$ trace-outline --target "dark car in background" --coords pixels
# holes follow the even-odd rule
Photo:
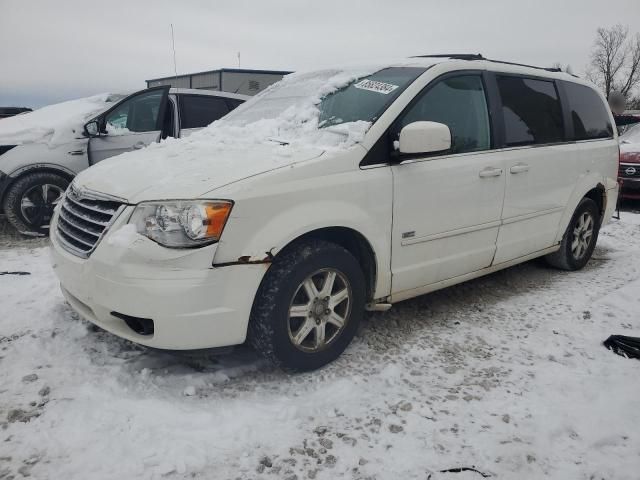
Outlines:
[[[28,112],[30,112],[33,110],[31,108],[23,107],[0,107],[0,119],[11,117],[17,115]]]
[[[619,180],[621,184],[621,198],[640,200],[640,124],[636,124],[628,129],[625,133],[620,136],[620,153]]]

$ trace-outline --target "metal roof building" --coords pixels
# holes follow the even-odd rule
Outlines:
[[[221,69],[201,72],[146,80],[147,87],[151,87],[169,85],[173,87],[214,90],[249,95],[254,95],[261,91],[270,85],[278,81],[284,76],[293,72],[287,71],[243,69],[226,68]]]

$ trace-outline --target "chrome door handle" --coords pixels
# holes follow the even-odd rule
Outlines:
[[[521,173],[529,171],[530,167],[528,164],[519,164],[512,166],[510,169],[510,173],[515,174]]]
[[[502,169],[489,167],[484,169],[479,172],[479,175],[481,178],[494,177],[502,175],[503,171]]]

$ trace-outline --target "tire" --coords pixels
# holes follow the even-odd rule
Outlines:
[[[573,271],[582,269],[590,259],[597,242],[601,221],[601,217],[599,209],[596,203],[590,198],[583,198],[576,209],[566,230],[561,243],[559,250],[551,254],[544,257],[547,263],[556,268],[569,271]],[[591,233],[585,243],[585,218],[590,219],[591,225]],[[576,245],[576,241],[580,244],[578,248]]]
[[[9,222],[22,234],[32,236],[38,236],[47,235],[49,230],[49,224],[55,205],[68,186],[69,182],[66,178],[54,173],[46,172],[34,172],[20,178],[10,186],[4,199],[3,208]]]
[[[365,277],[358,262],[351,253],[339,245],[321,240],[311,239],[302,241],[289,247],[276,258],[266,274],[258,290],[251,313],[248,331],[248,343],[259,353],[277,366],[287,371],[297,372],[317,369],[335,360],[346,348],[353,338],[364,313],[365,299]],[[323,291],[332,275],[332,292]],[[312,299],[308,292],[314,288],[319,293]],[[337,326],[339,317],[344,319],[342,328]],[[347,299],[336,303],[347,291]]]

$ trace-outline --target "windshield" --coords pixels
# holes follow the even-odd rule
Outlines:
[[[637,124],[628,129],[625,133],[621,135],[620,140],[624,143],[640,143],[640,124]]]
[[[294,75],[283,80],[229,114],[226,119],[234,123],[247,123],[281,117],[283,121],[302,109],[315,108],[319,128],[354,122],[363,122],[374,123],[386,109],[425,69],[413,67],[391,67],[374,72],[352,72],[333,70]]]

